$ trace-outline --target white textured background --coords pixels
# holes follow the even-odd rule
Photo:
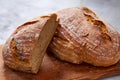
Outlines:
[[[119,28],[120,22],[120,0],[0,0],[0,44],[6,43],[5,42],[11,34],[16,28],[18,26],[26,21],[27,21],[35,17],[52,12],[54,12],[64,8],[73,7],[86,6],[90,8],[94,11],[105,20],[111,24],[116,30],[120,32],[120,26]],[[105,79],[103,80],[120,80],[120,76],[117,76],[113,77]]]

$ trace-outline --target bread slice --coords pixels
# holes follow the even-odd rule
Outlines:
[[[42,16],[25,23],[17,28],[13,34],[10,37],[5,44],[2,51],[5,65],[6,65],[11,68],[15,70],[17,70],[30,73],[36,73],[38,72],[44,56],[47,48],[53,36],[58,24],[57,16],[56,14],[52,14],[50,15]]]
[[[58,17],[60,18],[59,27],[58,27],[55,35],[49,47],[49,50],[55,54],[59,59],[69,62],[77,64],[79,64],[83,62],[89,63],[95,66],[108,66],[112,65],[116,63],[120,60],[120,42],[119,33],[115,30],[112,27],[112,26],[107,23],[99,18],[93,11],[85,7],[77,8],[77,7],[75,8],[70,8],[62,10],[57,12]]]

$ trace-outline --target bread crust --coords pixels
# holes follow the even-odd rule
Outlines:
[[[85,7],[80,7],[82,8],[70,8],[62,10],[57,12],[57,14],[60,19],[60,21],[59,26],[53,39],[49,47],[49,50],[55,54],[56,56],[62,60],[77,64],[79,64],[83,62],[89,63],[96,66],[108,66],[112,65],[116,63],[120,60],[120,42],[119,33],[115,30],[112,28],[113,27],[98,17],[94,12],[89,9]],[[63,49],[65,50],[62,50]]]

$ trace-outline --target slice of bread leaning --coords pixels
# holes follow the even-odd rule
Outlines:
[[[47,48],[52,38],[57,27],[58,23],[57,15],[55,14],[50,14],[52,15],[42,16],[25,23],[17,28],[13,34],[10,37],[5,44],[2,51],[3,55],[4,62],[8,67],[13,69],[16,70],[31,73],[36,73],[38,72],[44,56]]]

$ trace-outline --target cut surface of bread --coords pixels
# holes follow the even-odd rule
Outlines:
[[[69,62],[77,64],[79,64],[83,62],[89,63],[95,66],[108,66],[112,65],[116,63],[120,60],[120,44],[119,33],[115,30],[112,27],[112,26],[107,23],[99,18],[94,12],[89,9],[85,7],[77,8],[77,7],[75,8],[70,8],[62,10],[57,12],[58,17],[60,18],[59,27],[58,27],[55,35],[50,45],[49,46],[48,50],[55,54],[59,59]]]
[[[41,16],[37,18],[25,23],[17,28],[13,34],[10,37],[5,44],[2,51],[3,55],[4,63],[9,67],[15,70],[17,70],[30,73],[36,73],[38,72],[44,56],[46,52],[46,50],[52,38],[57,27],[58,22],[56,14],[50,14],[52,15]]]

